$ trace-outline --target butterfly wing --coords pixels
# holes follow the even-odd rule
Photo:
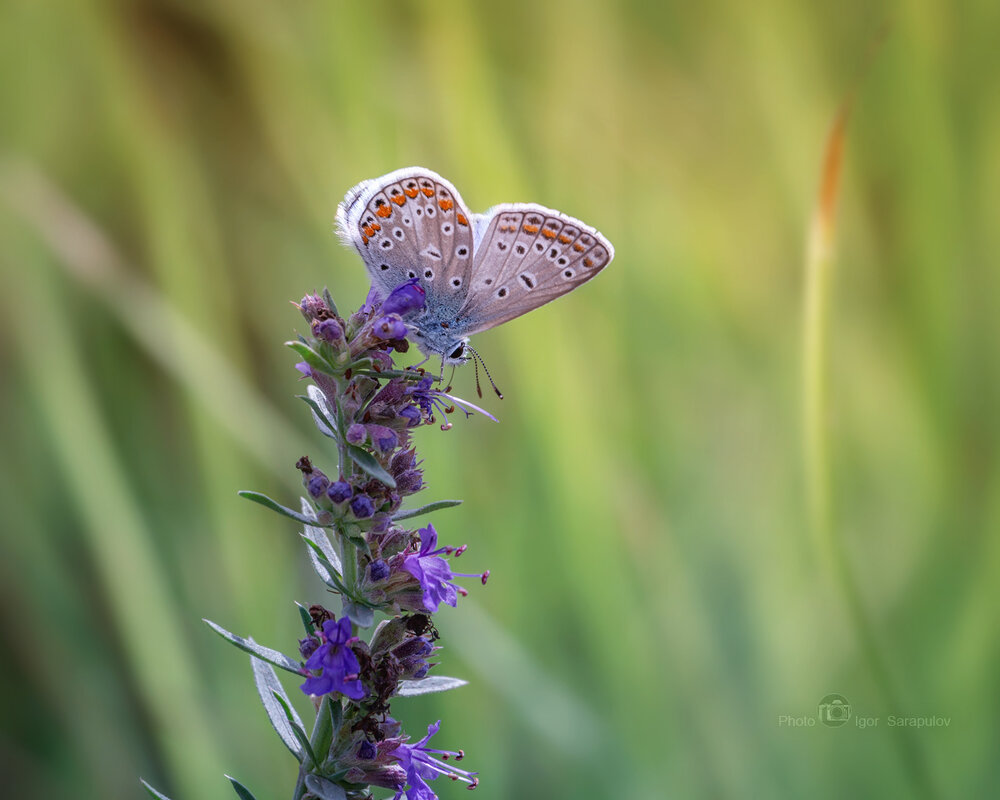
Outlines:
[[[463,334],[470,335],[495,327],[562,296],[597,275],[614,257],[614,247],[600,232],[576,219],[554,210],[533,204],[501,204],[474,219],[474,261],[468,282],[468,294],[458,316],[463,320]]]
[[[439,303],[457,310],[466,298],[465,276],[473,259],[473,233],[470,215],[456,189],[438,174],[420,167],[410,167],[395,171],[379,178],[362,182],[349,191],[337,211],[338,232],[343,240],[356,248],[367,267],[373,286],[383,297],[404,281],[417,277],[429,294],[433,291]]]

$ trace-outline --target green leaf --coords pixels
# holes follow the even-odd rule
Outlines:
[[[343,788],[320,776],[313,774],[308,774],[305,779],[306,788],[313,794],[317,795],[322,800],[346,800],[346,793]]]
[[[305,751],[294,732],[293,722],[297,721],[301,729],[301,723],[293,709],[290,716],[286,709],[291,709],[288,704],[279,703],[275,696],[285,697],[284,690],[272,667],[258,658],[251,657],[255,683],[259,696],[272,725],[284,744],[300,762],[303,760]]]
[[[418,382],[425,377],[414,370],[402,370],[386,369],[381,371],[361,369],[353,369],[354,374],[362,375],[384,379],[395,378],[400,378],[409,379]],[[434,382],[438,382],[438,377],[431,376]]]
[[[311,367],[325,374],[334,375],[338,373],[332,364],[308,345],[300,341],[291,341],[284,343],[302,357],[305,362]]]
[[[456,678],[444,676],[432,676],[417,680],[401,680],[397,696],[409,697],[445,691],[467,685],[467,681]]]
[[[394,479],[382,466],[372,454],[354,445],[347,445],[347,452],[355,463],[363,470],[373,477],[391,488],[395,488],[396,484]]]
[[[323,554],[338,574],[342,575],[342,568],[339,556],[333,547],[325,531],[315,525],[305,525],[305,535],[318,545]],[[303,515],[315,521],[315,511],[307,499],[303,497],[300,501]]]
[[[329,754],[331,745],[339,730],[342,712],[335,714],[333,710],[334,705],[340,712],[341,706],[339,700],[335,702],[330,694],[325,694],[318,710],[311,737],[311,742],[314,752],[321,753],[325,755]]]
[[[392,518],[395,521],[404,520],[413,518],[443,509],[460,505],[464,501],[458,500],[439,500],[415,509],[407,509],[398,511]]]
[[[155,789],[151,786],[144,780],[140,778],[140,782],[149,794],[158,800],[170,800],[170,798]]]
[[[319,765],[310,741],[306,734],[300,718],[291,706],[284,692],[283,688],[279,686],[277,690],[272,691],[273,698],[278,702],[285,714],[293,734],[307,755],[311,764],[315,766]]]
[[[229,775],[224,775],[231,783],[234,789],[241,800],[256,800],[255,796],[244,786],[237,780]]]
[[[331,418],[324,395],[318,387],[312,385],[308,387],[308,396],[299,395],[295,397],[304,401],[311,409],[314,421],[321,433],[334,440],[338,440],[337,427]]]
[[[308,609],[304,606],[296,602],[297,607],[307,636],[311,636],[315,634],[315,627]]]
[[[327,558],[321,546],[303,534],[302,537],[310,549],[309,553],[314,569],[319,577],[329,586],[344,595],[349,595],[350,593],[334,566]]]
[[[357,603],[350,599],[345,595],[343,598],[343,614],[349,617],[352,622],[362,628],[370,628],[374,623],[374,613],[373,609],[365,604]]]
[[[229,642],[248,653],[273,665],[286,670],[295,674],[301,676],[301,664],[279,651],[268,648],[257,643],[251,638],[244,638],[230,632],[208,619],[203,619],[212,629]]]
[[[324,301],[335,316],[340,316],[336,305],[333,300],[332,296],[328,288],[325,287],[323,291],[322,296]]]
[[[254,491],[241,490],[237,494],[242,497],[264,506],[283,515],[305,524],[322,528],[331,527],[333,523],[325,524],[319,522],[316,518],[311,519],[298,512],[283,506],[265,495]]]

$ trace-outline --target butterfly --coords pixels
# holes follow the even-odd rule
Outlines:
[[[524,314],[567,293],[596,276],[615,256],[611,243],[597,230],[561,212],[535,204],[499,204],[482,214],[471,214],[453,185],[433,171],[411,166],[359,184],[348,192],[337,210],[337,229],[343,241],[355,247],[366,265],[375,292],[385,299],[400,284],[413,281],[425,289],[425,308],[407,320],[411,338],[427,356],[440,355],[443,364],[465,364],[469,337]]]

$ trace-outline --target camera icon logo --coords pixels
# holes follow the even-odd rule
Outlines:
[[[818,712],[819,720],[825,725],[831,727],[838,727],[843,725],[851,718],[851,707],[849,702],[844,696],[837,694],[830,694],[822,698],[818,706]]]

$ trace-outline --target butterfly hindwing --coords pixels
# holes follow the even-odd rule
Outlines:
[[[613,259],[614,251],[609,241],[595,229],[557,211],[533,204],[502,204],[475,218],[477,242],[468,295],[460,315],[466,322],[464,333],[469,335],[486,330],[528,312],[565,294],[598,274]]]

